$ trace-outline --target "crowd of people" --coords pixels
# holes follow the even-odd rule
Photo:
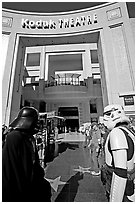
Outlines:
[[[134,127],[129,119],[126,115],[122,106],[118,105],[109,105],[104,108],[103,124],[93,123],[84,129],[83,133],[85,136],[84,148],[88,148],[92,157],[94,170],[90,172],[94,176],[100,176],[102,183],[104,186],[108,202],[125,202],[134,201],[135,191],[135,162],[134,157],[135,143],[134,145],[135,135]],[[42,143],[41,137],[36,147],[36,140],[34,136],[39,130],[39,113],[34,107],[23,107],[19,112],[16,118],[9,126],[9,128],[3,126],[2,129],[3,141],[2,146],[2,201],[5,202],[41,202],[51,202],[51,187],[49,182],[44,177],[44,169],[40,163],[38,152],[38,149]],[[103,152],[104,156],[104,164],[100,167],[98,163],[99,154]]]

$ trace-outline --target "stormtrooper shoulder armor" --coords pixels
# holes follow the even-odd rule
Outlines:
[[[111,150],[126,149],[128,149],[128,145],[126,137],[123,131],[118,128],[114,128],[110,133],[110,142]]]

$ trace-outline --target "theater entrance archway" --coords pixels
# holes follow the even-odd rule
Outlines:
[[[103,98],[103,103],[105,106],[108,102],[107,86],[104,85],[108,84],[106,82],[106,75],[105,71],[104,60],[102,44],[102,39],[100,33],[102,31],[97,31],[95,32],[91,32],[83,34],[73,35],[63,36],[59,37],[55,36],[40,36],[30,35],[32,36],[26,35],[28,36],[22,35],[17,35],[16,40],[14,56],[13,62],[12,73],[11,79],[9,87],[10,87],[9,91],[8,104],[5,116],[6,125],[7,124],[13,120],[17,114],[18,110],[20,109],[20,105],[22,90],[22,81],[24,74],[24,63],[25,53],[26,47],[37,46],[57,45],[72,44],[93,43],[97,43],[98,47],[98,54],[99,62],[101,69],[101,84],[103,84],[102,94]],[[41,77],[40,75],[40,80],[44,80]],[[39,93],[39,100],[41,100],[40,95]],[[6,105],[5,108],[6,110]]]

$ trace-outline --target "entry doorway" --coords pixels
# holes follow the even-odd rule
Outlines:
[[[79,116],[78,111],[78,107],[60,107],[58,110],[58,114],[66,119],[65,121],[66,131],[69,132],[69,131],[73,132],[78,131],[79,127],[79,119],[78,114]]]
[[[71,133],[72,132],[78,131],[79,127],[79,120],[77,119],[72,119],[74,118],[70,119],[66,119],[65,123],[67,130],[68,133],[70,129]]]

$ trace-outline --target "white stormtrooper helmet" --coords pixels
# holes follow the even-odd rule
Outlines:
[[[109,105],[104,108],[104,115],[103,113],[104,117],[103,116],[104,125],[110,130],[112,130],[116,125],[116,124],[125,122],[129,123],[130,120],[129,119],[125,114],[123,107],[121,105],[113,104],[111,105]]]

